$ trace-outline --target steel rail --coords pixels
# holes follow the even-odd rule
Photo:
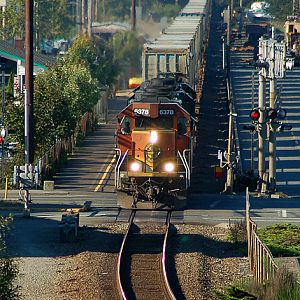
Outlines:
[[[171,212],[172,211],[169,211],[167,216],[166,225],[167,228],[166,231],[163,246],[163,252],[161,258],[161,262],[163,271],[163,275],[164,279],[165,287],[167,291],[169,298],[173,300],[176,300],[176,298],[174,295],[170,286],[167,274],[166,265],[166,256],[167,246],[167,242],[169,238],[170,230]]]
[[[128,227],[122,242],[122,244],[119,252],[117,266],[117,280],[119,295],[120,296],[122,300],[127,300],[126,294],[125,293],[123,285],[122,287],[121,272],[121,266],[123,259],[124,251],[125,247],[129,234],[130,230],[132,226],[133,222],[136,212],[135,210],[132,210],[131,213],[128,223]]]
[[[121,267],[124,257],[125,249],[129,234],[132,227],[134,218],[137,210],[132,210],[131,214],[129,218],[129,222],[128,227],[123,239],[121,247],[119,252],[117,266],[117,282],[119,295],[122,300],[126,300],[129,299],[126,294],[124,286],[122,285],[121,274]],[[170,285],[168,280],[166,264],[166,256],[169,236],[170,234],[170,229],[171,211],[168,211],[165,224],[166,224],[166,228],[163,245],[163,248],[160,261],[162,269],[163,275],[164,286],[168,296],[170,300],[177,300],[173,293]]]

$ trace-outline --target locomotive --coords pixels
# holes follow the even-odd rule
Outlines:
[[[117,115],[116,146],[115,184],[119,206],[125,208],[149,208],[164,209],[171,208],[181,209],[186,205],[187,193],[191,183],[193,151],[196,143],[195,138],[196,125],[195,110],[196,89],[199,96],[201,91],[205,61],[205,51],[208,39],[212,4],[212,0],[190,0],[174,20],[155,41],[144,44],[142,56],[142,71],[143,83],[135,89],[132,97],[128,99],[127,106]]]
[[[128,105],[117,115],[118,125],[116,134],[117,154],[117,161],[115,169],[115,183],[117,191],[118,204],[122,207],[151,208],[161,209],[168,208],[183,208],[186,203],[186,193],[190,186],[193,150],[195,143],[195,128],[196,120],[193,115],[195,104],[195,91],[187,84],[176,78],[155,78],[145,82],[134,91],[134,95],[128,100]]]

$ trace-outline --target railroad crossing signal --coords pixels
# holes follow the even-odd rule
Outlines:
[[[293,65],[292,58],[286,59],[286,44],[277,42],[276,40],[272,39],[264,40],[262,37],[259,41],[259,48],[260,48],[258,64],[262,66],[260,69],[260,74],[264,77],[270,79],[281,78],[285,78],[286,68],[290,69]]]
[[[253,109],[250,113],[250,119],[251,117],[252,121],[257,122],[258,122],[258,121],[260,117],[260,113],[258,109]]]
[[[282,131],[291,130],[293,126],[289,124],[285,124],[279,121],[285,119],[287,115],[287,111],[285,109],[281,108],[274,109],[272,108],[267,108],[263,111],[262,111],[257,108],[256,108],[252,110],[251,110],[249,115],[251,119],[253,124],[245,125],[244,124],[243,129],[251,131],[255,131],[253,130],[260,131],[263,124],[259,123],[259,120],[261,113],[265,113],[266,124],[267,123],[268,123],[273,126],[276,130],[277,131]]]

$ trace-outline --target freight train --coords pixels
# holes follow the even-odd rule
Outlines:
[[[143,83],[134,90],[133,96],[128,99],[127,106],[117,115],[116,146],[115,185],[117,192],[118,204],[124,208],[146,208],[167,209],[171,208],[180,209],[186,205],[187,192],[191,183],[193,152],[196,144],[195,133],[197,119],[195,115],[196,90],[200,80],[199,73],[205,62],[204,55],[209,33],[211,10],[211,0],[190,0],[173,22],[154,42],[145,44],[142,57],[143,73]]]

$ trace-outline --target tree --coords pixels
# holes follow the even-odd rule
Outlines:
[[[0,299],[10,300],[14,300],[19,299],[19,291],[18,293],[19,287],[14,286],[14,282],[18,274],[18,267],[16,261],[8,255],[6,247],[5,242],[2,236],[0,234]],[[0,233],[7,233],[10,224],[13,218],[9,217],[3,218],[5,217],[0,216]]]
[[[40,155],[44,153],[59,139],[67,137],[74,133],[77,123],[85,112],[90,111],[97,102],[99,93],[99,85],[97,80],[93,79],[88,69],[84,65],[67,64],[55,66],[56,67],[38,75],[35,82],[35,128],[36,152]]]
[[[66,63],[75,64],[82,64],[86,66],[90,71],[92,77],[97,79],[102,87],[106,85],[112,86],[118,74],[118,65],[113,58],[113,53],[112,49],[110,45],[105,45],[103,41],[98,38],[90,39],[87,35],[82,35],[77,37],[69,51],[68,55],[66,59]]]
[[[6,39],[11,39],[17,36],[22,37],[24,36],[24,18],[25,14],[24,9],[24,0],[13,0],[9,1],[4,13],[1,10],[0,15],[2,20],[4,20],[3,24],[1,27],[1,36],[3,36],[5,40]]]
[[[141,64],[142,48],[142,44],[139,40],[135,32],[129,31],[124,32],[120,32],[115,34],[111,42],[113,48],[115,61],[116,60],[119,65],[130,66],[131,70],[131,73],[136,73],[129,76],[141,73]]]
[[[71,30],[75,25],[73,20],[68,11],[68,0],[53,0],[49,1],[45,0],[35,0],[34,11],[34,26],[38,39],[37,43],[38,45],[42,38],[51,39],[62,37],[71,37]],[[5,19],[5,26],[1,28],[1,35],[6,39],[12,39],[17,36],[24,37],[25,19],[24,0],[10,0],[5,11],[0,13],[1,19]]]

